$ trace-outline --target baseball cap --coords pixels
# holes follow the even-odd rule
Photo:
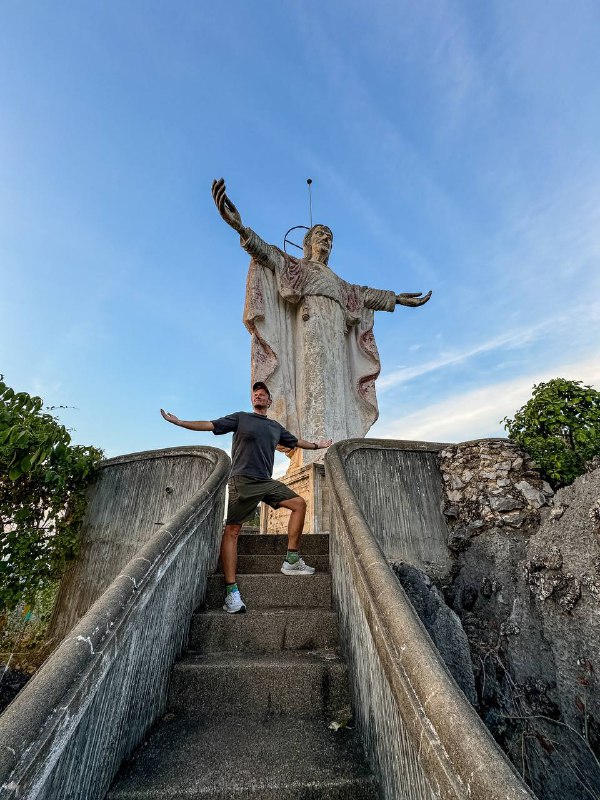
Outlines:
[[[253,384],[252,390],[255,391],[259,389],[262,389],[266,391],[270,399],[271,395],[271,394],[267,386],[264,382],[260,381],[258,381]]]

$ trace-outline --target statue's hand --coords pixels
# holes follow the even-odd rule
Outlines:
[[[213,199],[221,216],[227,224],[240,234],[244,228],[240,215],[237,209],[226,194],[226,188],[224,178],[217,180],[213,180],[212,189],[212,193]]]
[[[425,296],[421,292],[415,293],[403,293],[396,295],[396,303],[404,306],[415,307],[423,305],[430,299],[432,293],[430,290]]]

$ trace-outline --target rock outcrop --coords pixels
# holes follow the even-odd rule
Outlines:
[[[448,448],[440,453],[450,545],[455,554],[454,569],[442,588],[447,602],[458,615],[469,640],[480,711],[486,723],[540,799],[599,798],[600,794],[600,700],[597,675],[600,670],[600,468],[590,472],[554,496],[549,485],[542,480],[532,461],[507,440],[484,440]]]

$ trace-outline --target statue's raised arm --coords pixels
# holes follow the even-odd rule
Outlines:
[[[274,272],[282,267],[282,259],[280,251],[272,245],[265,242],[250,228],[244,226],[239,212],[226,193],[226,187],[224,179],[213,180],[212,189],[212,196],[220,215],[227,224],[239,233],[241,246],[255,261]]]
[[[212,195],[216,206],[220,214],[224,221],[240,234],[244,231],[244,226],[240,215],[236,207],[231,201],[226,193],[226,188],[224,179],[213,180],[212,187]]]

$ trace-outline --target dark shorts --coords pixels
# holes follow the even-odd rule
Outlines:
[[[278,508],[281,502],[299,496],[286,485],[273,479],[260,479],[237,475],[230,478],[228,485],[229,495],[226,524],[241,524],[252,516],[259,502],[264,502],[274,508]]]

